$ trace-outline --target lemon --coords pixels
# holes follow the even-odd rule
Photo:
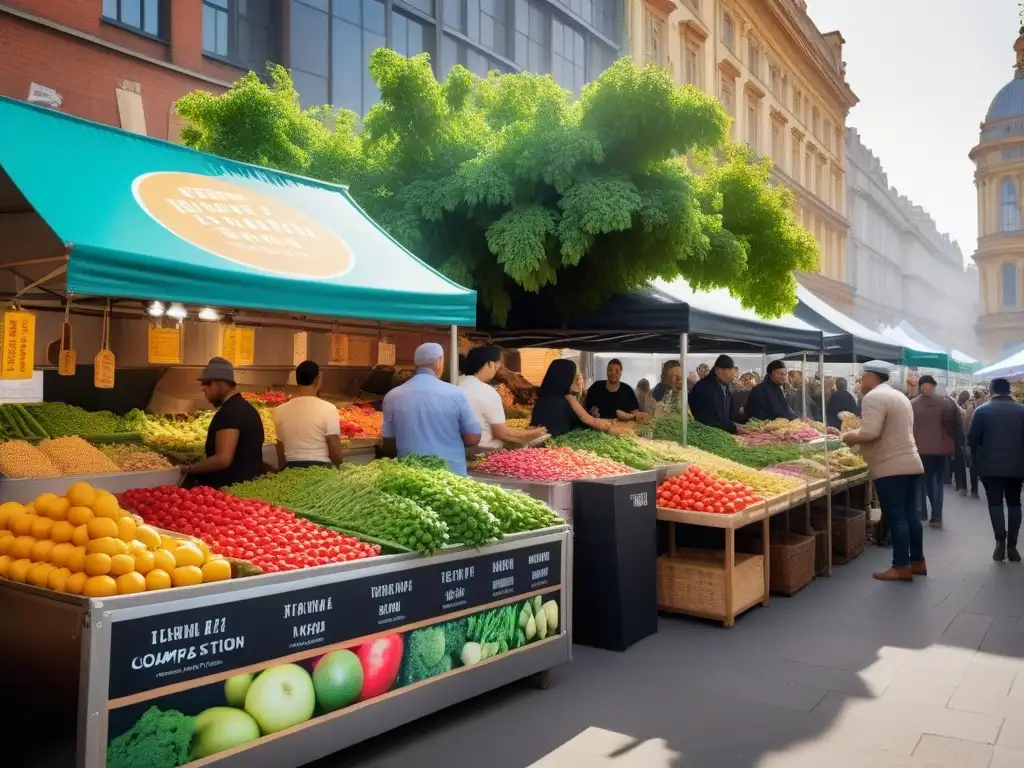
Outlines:
[[[102,553],[112,557],[121,554],[127,554],[127,544],[119,539],[112,537],[101,537],[89,541],[86,545],[86,549],[90,554],[95,553]]]
[[[69,542],[62,542],[60,543],[55,543],[50,552],[49,561],[54,565],[59,568],[67,566],[70,558],[75,549],[74,545]]]
[[[37,539],[48,539],[56,522],[46,517],[37,517],[32,523],[30,534]]]
[[[9,519],[9,529],[17,536],[30,534],[34,522],[38,516],[34,514],[25,512],[19,512],[11,515]]]
[[[84,572],[86,560],[88,553],[83,546],[74,547],[72,552],[68,555],[67,567],[74,573]]]
[[[33,546],[30,553],[30,558],[35,562],[50,562],[52,550],[56,546],[54,542],[48,539],[43,539],[37,541]]]
[[[229,562],[224,559],[211,559],[202,566],[201,570],[203,583],[214,582],[231,579],[231,567]]]
[[[192,586],[201,584],[203,580],[202,570],[197,566],[193,565],[178,566],[171,572],[171,578],[173,586],[177,587]]]
[[[136,539],[144,544],[148,550],[153,551],[159,548],[161,543],[161,538],[159,533],[153,527],[146,525],[138,525],[135,533]]]
[[[40,495],[32,502],[34,508],[38,514],[48,516],[49,518],[51,506],[58,498],[55,494],[47,492]]]
[[[0,578],[7,578],[9,566],[14,561],[9,555],[0,556]]]
[[[50,539],[57,543],[70,542],[74,534],[75,527],[66,521],[58,521],[53,523],[50,533]]]
[[[0,529],[9,529],[9,520],[13,515],[24,513],[24,508],[22,504],[15,502],[7,502],[0,505]]]
[[[8,548],[8,553],[15,559],[29,558],[36,541],[32,536],[18,536],[12,542]]]
[[[134,558],[126,554],[118,554],[111,557],[110,575],[117,577],[134,572],[135,568],[135,562]]]
[[[155,568],[169,573],[178,566],[172,553],[165,549],[160,548],[154,552],[154,560]]]
[[[72,506],[90,507],[95,503],[97,496],[96,492],[87,482],[77,482],[67,490],[66,497]]]
[[[28,558],[22,558],[12,561],[8,568],[7,578],[13,582],[24,583],[26,582],[28,572],[33,564]]]
[[[47,588],[48,577],[51,571],[55,570],[53,565],[47,562],[37,562],[31,566],[27,574],[26,583],[41,588]]]
[[[134,554],[135,566],[135,571],[143,575],[145,575],[155,568],[155,561],[154,554],[146,549],[141,552]]]
[[[131,572],[120,575],[116,579],[116,583],[118,594],[131,594],[140,593],[146,591],[146,578],[137,572]]]
[[[176,548],[172,553],[175,560],[176,566],[202,566],[205,558],[202,553],[196,545],[190,542],[185,542]]]
[[[91,553],[86,556],[84,570],[90,576],[99,576],[109,574],[111,569],[112,561],[110,556],[104,553]]]
[[[83,572],[75,572],[65,581],[65,591],[70,594],[79,595],[81,594],[84,586],[89,577]]]
[[[90,539],[113,538],[118,538],[118,524],[114,519],[103,517],[95,517],[86,524]]]
[[[115,580],[109,576],[105,575],[101,575],[88,578],[83,585],[82,594],[88,597],[111,597],[117,595],[117,584]]]
[[[155,569],[148,572],[145,577],[146,589],[150,591],[160,590],[170,588],[172,583],[170,575],[165,571],[161,569]]]
[[[88,533],[87,525],[83,524],[75,527],[71,541],[76,546],[85,546],[90,540]]]
[[[48,574],[47,587],[52,590],[62,592],[66,591],[66,583],[68,579],[72,574],[67,568],[62,568],[56,567]]]
[[[138,525],[130,516],[122,516],[116,520],[117,531],[117,535],[122,541],[131,542],[135,540]]]

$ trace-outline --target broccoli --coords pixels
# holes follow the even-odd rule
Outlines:
[[[190,761],[189,747],[194,731],[195,719],[175,710],[163,711],[156,707],[150,707],[129,730],[112,740],[108,746],[107,765],[111,768],[164,768],[183,765]]]
[[[442,625],[445,639],[445,645],[446,651],[451,657],[453,661],[458,661],[463,647],[467,641],[468,623],[466,618],[460,618],[460,619],[449,621]]]
[[[399,687],[409,685],[443,673],[451,669],[451,657],[446,653],[445,634],[441,627],[433,626],[415,630],[408,637],[407,648],[399,675]]]

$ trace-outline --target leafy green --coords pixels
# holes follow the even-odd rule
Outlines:
[[[409,685],[444,673],[450,670],[452,666],[451,654],[446,647],[445,635],[441,626],[436,625],[414,630],[409,635],[398,678],[399,687]]]
[[[565,434],[553,440],[556,445],[588,451],[638,470],[651,470],[658,457],[628,437],[603,433],[590,429],[578,429]]]
[[[106,764],[109,768],[172,768],[190,762],[189,749],[194,730],[194,719],[175,710],[161,710],[156,707],[149,707],[129,730],[109,742]]]
[[[794,444],[745,445],[726,432],[690,419],[688,423],[687,444],[716,455],[756,469],[794,460],[804,455],[802,447]],[[654,439],[669,440],[683,444],[683,433],[682,420],[679,414],[655,415],[647,431]]]

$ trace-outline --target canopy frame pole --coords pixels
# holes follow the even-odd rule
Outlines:
[[[16,297],[20,297],[29,291],[48,282],[53,279],[67,272],[67,265],[64,264],[56,268],[37,280],[23,287],[16,293]]]
[[[459,363],[458,326],[453,323],[450,327],[450,342],[449,371],[450,380],[453,385],[458,385]]]
[[[807,355],[806,351],[802,353],[801,366],[801,390],[800,394],[801,398],[801,414],[805,419],[807,416],[807,388],[806,377]]]
[[[683,445],[688,445],[688,379],[687,367],[688,363],[688,332],[683,332],[680,336],[680,360],[682,383],[681,401],[682,405]]]
[[[766,371],[767,367],[767,348],[763,346],[762,348],[761,363],[761,369],[759,373],[761,377],[766,377],[767,375]]]
[[[828,427],[826,419],[826,394],[824,368],[824,351],[820,351],[818,365],[821,393],[821,411],[823,424],[825,464],[827,478],[826,491],[828,500],[826,508],[827,518],[827,527],[825,540],[828,554],[827,559],[827,573],[830,577],[832,573],[833,556],[831,543],[832,539],[832,471],[829,459]]]

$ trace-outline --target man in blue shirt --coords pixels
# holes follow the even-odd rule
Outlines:
[[[384,454],[401,456],[409,454],[430,455],[445,459],[453,473],[467,475],[465,448],[479,444],[481,434],[481,427],[474,414],[464,391],[440,379],[444,369],[443,347],[435,343],[426,343],[417,348],[414,358],[416,370],[413,377],[386,395],[383,402],[383,421],[382,432]]]

